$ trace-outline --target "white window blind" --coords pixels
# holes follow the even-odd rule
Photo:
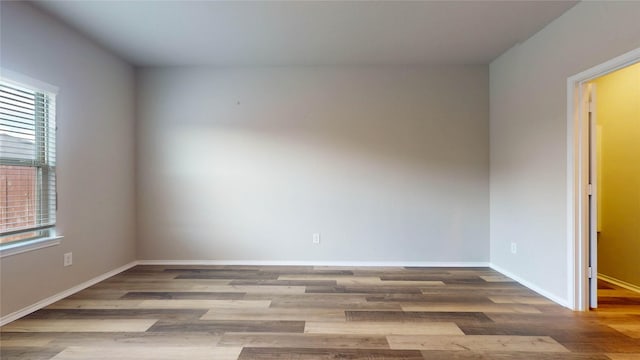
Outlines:
[[[0,244],[48,236],[48,230],[55,226],[56,218],[56,163],[55,150],[56,146],[55,101],[55,94],[40,90],[0,78]]]

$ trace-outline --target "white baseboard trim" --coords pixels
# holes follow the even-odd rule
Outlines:
[[[429,262],[377,261],[277,261],[255,260],[139,260],[137,264],[142,265],[200,265],[204,266],[209,265],[235,265],[258,266],[334,266],[357,267],[489,267],[489,262]]]
[[[597,274],[598,278],[613,284],[631,291],[638,292],[640,293],[640,286],[635,285],[615,278],[599,273]]]
[[[558,304],[568,308],[572,309],[571,305],[570,305],[568,300],[557,296],[545,290],[530,282],[525,280],[514,274],[494,264],[490,264],[490,267],[494,270],[501,273],[506,276],[514,280],[522,285],[539,294]]]
[[[15,312],[6,315],[0,318],[0,326],[3,326],[9,323],[45,307],[57,301],[61,300],[95,284],[129,269],[138,264],[137,260],[91,279],[73,287],[49,297]]]

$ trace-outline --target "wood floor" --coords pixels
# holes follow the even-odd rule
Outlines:
[[[289,359],[608,359],[617,360],[640,359],[640,295],[603,283],[600,291],[602,307],[598,311],[575,313],[555,304],[488,268],[366,268],[220,266],[200,267],[175,266],[138,266],[3,327],[0,339],[0,359],[17,359],[191,359]]]

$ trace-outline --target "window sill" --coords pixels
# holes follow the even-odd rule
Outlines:
[[[8,244],[0,247],[0,258],[2,258],[22,253],[36,250],[53,246],[59,245],[63,236],[58,235],[54,235],[48,237],[40,238],[15,244]]]

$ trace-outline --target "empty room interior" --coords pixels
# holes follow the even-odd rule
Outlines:
[[[619,360],[640,359],[640,45],[640,1],[2,1],[0,8],[0,359],[600,359]]]

